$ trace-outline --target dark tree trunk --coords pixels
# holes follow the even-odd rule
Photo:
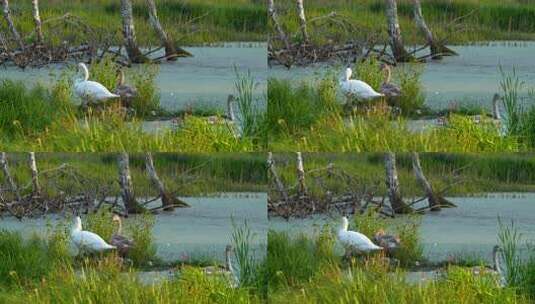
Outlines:
[[[177,48],[172,40],[166,32],[161,24],[157,14],[157,8],[154,0],[146,0],[148,8],[149,16],[149,21],[151,25],[157,33],[160,40],[165,49],[165,55],[168,61],[175,61],[179,57],[188,57],[193,56],[188,52],[181,48]]]
[[[390,46],[394,57],[397,62],[407,62],[412,60],[413,58],[406,50],[403,43],[401,32],[398,19],[397,6],[396,0],[386,0],[386,12],[388,27],[388,32],[390,40]]]
[[[132,6],[131,0],[121,0],[121,6],[122,28],[123,36],[125,40],[125,47],[129,58],[131,62],[136,63],[144,63],[149,61],[147,57],[143,55],[137,44],[136,39]]]
[[[159,177],[155,168],[152,155],[150,152],[145,154],[145,163],[146,169],[150,179],[154,186],[158,189],[162,202],[162,206],[164,211],[173,211],[175,207],[191,207],[187,203],[177,198],[171,193],[168,192],[164,184]]]
[[[268,152],[268,158],[267,163],[268,169],[278,190],[284,201],[284,202],[288,203],[289,201],[289,197],[284,185],[281,180],[275,167],[275,164],[273,158],[272,152]]]
[[[422,12],[421,4],[420,0],[413,0],[413,13],[416,25],[425,37],[426,41],[430,48],[432,59],[441,59],[443,55],[455,55],[457,53],[436,41],[434,36],[432,32],[427,25]]]
[[[430,183],[425,176],[422,168],[420,163],[419,154],[415,152],[411,154],[413,169],[417,180],[423,189],[426,195],[428,200],[429,208],[432,211],[440,211],[442,207],[455,207],[455,205],[443,197],[436,194],[432,187]]]
[[[396,162],[395,154],[390,152],[385,154],[386,183],[388,191],[388,197],[392,208],[394,213],[401,214],[411,213],[412,209],[404,202],[400,191],[400,187],[397,173]]]
[[[122,199],[125,209],[126,213],[140,213],[144,211],[144,209],[137,201],[135,197],[133,187],[129,165],[129,155],[125,152],[121,152],[118,157],[119,177],[119,182],[121,190],[121,195]]]

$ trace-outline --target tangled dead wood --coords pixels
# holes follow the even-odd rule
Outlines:
[[[378,180],[372,183],[363,181],[362,179],[331,163],[324,167],[305,171],[302,167],[302,156],[298,152],[297,161],[297,177],[294,185],[286,185],[278,171],[272,153],[268,157],[268,170],[271,182],[268,200],[268,216],[278,216],[288,219],[292,217],[301,218],[316,214],[322,214],[341,213],[346,214],[363,213],[372,208],[381,215],[392,218],[401,213],[421,213],[429,211],[437,211],[441,208],[456,207],[453,203],[444,198],[444,194],[455,182],[439,191],[434,191],[427,180],[423,177],[427,183],[424,189],[424,197],[406,201],[401,198],[404,207],[402,211],[390,202],[389,194],[380,194],[379,191],[382,180]],[[422,171],[418,159],[418,163],[415,168],[418,181],[422,184]],[[416,205],[425,201],[429,203],[425,206],[415,208]]]
[[[82,173],[80,169],[67,163],[62,164],[54,168],[38,171],[34,161],[35,168],[31,164],[35,157],[30,154],[30,168],[32,172],[31,180],[23,185],[18,185],[13,177],[7,160],[6,153],[0,151],[0,165],[4,177],[3,182],[0,186],[0,216],[8,215],[21,219],[27,217],[37,217],[57,213],[71,213],[78,214],[95,212],[101,208],[107,208],[118,214],[127,215],[129,211],[113,184],[107,183]],[[158,189],[159,194],[155,197],[139,203],[140,207],[150,212],[156,213],[162,210],[170,210],[174,208],[189,207],[186,203],[176,199],[173,204],[165,204],[148,207],[152,203],[160,199],[164,196],[176,197],[176,194],[161,189]],[[36,194],[36,183],[39,183],[39,192]]]

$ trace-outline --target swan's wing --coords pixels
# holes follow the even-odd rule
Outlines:
[[[79,234],[79,238],[80,246],[82,246],[92,250],[98,250],[109,249],[114,248],[108,244],[98,235],[92,232],[86,231],[80,231]]]
[[[382,96],[383,95],[379,93],[374,90],[371,86],[364,82],[362,81],[352,79],[348,81],[344,81],[341,85],[342,91],[343,91],[347,94],[351,94],[356,95],[356,96],[365,98]]]
[[[75,84],[75,92],[78,96],[85,97],[93,98],[98,100],[116,97],[120,96],[113,94],[105,87],[101,84],[97,82],[91,81],[80,81]]]
[[[376,249],[380,248],[371,241],[368,237],[361,233],[353,231],[346,231],[342,233],[341,232],[339,237],[341,241],[349,246],[355,247],[362,250],[367,249]]]

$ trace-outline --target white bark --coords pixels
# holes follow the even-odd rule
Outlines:
[[[309,38],[307,28],[307,24],[303,0],[296,0],[298,15],[300,25],[300,29],[305,43],[309,43]]]
[[[7,181],[11,191],[14,193],[16,198],[18,202],[22,202],[22,198],[19,191],[17,186],[10,172],[9,165],[7,160],[7,156],[5,152],[0,152],[0,166],[2,167],[2,171]]]
[[[298,188],[298,192],[300,197],[303,197],[307,195],[307,189],[305,181],[305,174],[302,156],[301,152],[297,152],[297,168]]]
[[[39,11],[39,1],[37,0],[32,0],[32,12],[35,26],[35,30],[37,38],[37,42],[38,44],[42,44],[44,40],[42,30],[42,24]]]
[[[32,181],[32,196],[37,197],[41,196],[41,189],[39,181],[38,172],[35,155],[35,152],[29,152],[29,166],[31,171]]]
[[[2,0],[3,9],[3,13],[4,19],[5,19],[12,34],[20,49],[24,51],[25,47],[24,44],[20,35],[14,24],[9,7],[9,1],[7,0]]]

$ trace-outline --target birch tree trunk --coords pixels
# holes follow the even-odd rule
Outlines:
[[[268,7],[268,9],[269,15],[278,34],[279,38],[284,44],[287,50],[290,50],[291,47],[288,38],[279,22],[277,13],[275,9],[274,0],[269,0]]]
[[[14,24],[9,7],[9,1],[7,0],[2,0],[3,9],[3,13],[4,19],[5,19],[12,34],[20,49],[24,51],[25,47],[24,44],[20,35]]]
[[[38,44],[42,44],[44,40],[42,30],[42,24],[39,11],[39,1],[37,0],[32,0],[32,12],[35,26],[35,30]]]
[[[432,57],[434,59],[441,59],[443,55],[456,55],[456,53],[452,50],[443,45],[439,44],[436,40],[432,32],[427,25],[422,12],[421,4],[420,0],[413,0],[413,13],[415,22],[417,26],[424,36],[426,41],[430,48]]]
[[[281,180],[275,167],[275,164],[273,158],[272,152],[268,152],[268,156],[267,163],[268,169],[273,179],[278,190],[284,201],[284,202],[288,203],[289,201],[289,197],[284,185]]]
[[[406,62],[411,60],[413,58],[408,53],[404,47],[398,17],[396,0],[386,0],[386,14],[388,26],[388,32],[390,40],[390,46],[392,50],[392,54],[397,62]]]
[[[301,152],[297,152],[297,168],[298,188],[298,192],[300,197],[304,197],[307,196],[307,189],[305,181],[305,174],[302,156]]]
[[[296,0],[298,15],[300,26],[300,28],[305,44],[309,44],[309,38],[307,28],[307,24],[303,0]]]
[[[121,190],[121,195],[125,209],[127,213],[138,213],[142,212],[144,208],[138,204],[134,194],[132,180],[129,165],[129,155],[125,152],[121,152],[118,157],[119,177],[119,182]]]
[[[0,166],[2,167],[2,171],[9,185],[10,189],[14,194],[18,202],[22,202],[22,198],[19,191],[17,186],[10,172],[9,165],[7,160],[7,156],[5,152],[0,152]]]
[[[35,197],[40,197],[41,195],[41,190],[39,181],[38,172],[35,155],[35,152],[29,152],[29,166],[31,171],[32,181],[32,196]]]
[[[400,214],[411,213],[412,211],[410,207],[406,205],[402,198],[400,191],[400,187],[397,173],[396,162],[395,154],[390,152],[385,154],[386,183],[388,191],[388,195],[391,206],[394,212]]]
[[[136,42],[136,38],[135,31],[132,4],[130,0],[121,0],[121,6],[122,28],[123,36],[125,40],[125,46],[129,59],[134,63],[144,63],[148,61],[147,57],[143,55]]]
[[[440,196],[436,194],[432,187],[430,183],[425,176],[422,169],[418,153],[414,152],[411,154],[413,169],[417,180],[423,189],[426,195],[428,200],[429,208],[432,211],[440,211],[442,207],[455,207],[455,204]]]
[[[165,30],[162,26],[158,17],[157,12],[157,8],[154,0],[145,0],[148,7],[149,19],[150,24],[156,32],[161,42],[165,49],[165,55],[168,61],[175,61],[179,57],[188,57],[192,56],[190,53],[180,48],[177,50],[174,43]]]
[[[153,160],[152,153],[148,152],[145,155],[145,163],[146,169],[150,179],[154,186],[158,189],[162,202],[162,206],[164,211],[173,211],[175,207],[191,207],[187,203],[177,198],[166,190],[166,188],[164,184],[159,177],[155,168]]]

